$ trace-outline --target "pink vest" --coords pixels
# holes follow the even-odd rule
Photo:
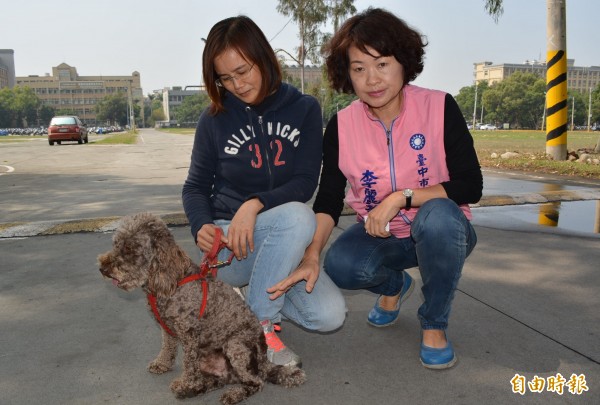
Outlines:
[[[404,99],[401,112],[394,120],[389,134],[382,122],[369,113],[367,106],[358,99],[338,113],[339,153],[339,167],[347,179],[351,187],[346,196],[345,202],[358,213],[357,219],[361,220],[389,194],[407,188],[416,189],[435,185],[449,180],[444,147],[444,121],[445,93],[440,91],[425,89],[410,84],[403,88]],[[419,208],[414,207],[407,211],[402,208],[399,213],[390,223],[390,232],[398,238],[409,237],[411,224]],[[470,221],[472,215],[466,203],[460,207]]]

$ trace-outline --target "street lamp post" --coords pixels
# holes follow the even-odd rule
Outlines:
[[[574,95],[572,98],[572,103],[571,120],[571,131],[575,130],[574,129],[574,118],[575,104]]]
[[[483,115],[484,107],[482,102],[481,109],[480,123],[483,124]]]
[[[475,98],[474,102],[473,119],[472,125],[473,127],[473,131],[476,127],[476,118],[477,102],[477,98],[478,84],[476,81],[475,90]]]
[[[546,96],[546,92],[544,92],[544,101],[543,112],[542,121],[541,130],[544,131],[545,120],[546,114],[546,100],[547,100]]]
[[[129,111],[128,119],[130,124],[130,128],[131,130],[135,130],[135,120],[133,104],[132,97],[132,80],[129,80],[128,93],[128,113]]]
[[[587,127],[588,133],[591,129],[591,122],[592,112],[591,108],[592,104],[592,89],[590,86],[589,91],[588,112],[588,120]]]

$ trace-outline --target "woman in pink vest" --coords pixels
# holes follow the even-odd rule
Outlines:
[[[319,190],[313,208],[317,218],[317,230],[298,270],[270,290],[275,297],[302,279],[313,285],[319,275],[319,257],[342,211],[344,199],[357,213],[357,222],[342,233],[327,251],[323,269],[339,287],[346,289],[365,289],[380,295],[366,321],[377,328],[392,325],[398,318],[400,306],[412,293],[415,282],[405,270],[418,266],[423,285],[422,290],[425,300],[418,311],[422,332],[420,355],[422,364],[427,368],[440,369],[452,367],[456,361],[454,350],[446,335],[451,305],[465,260],[476,244],[476,235],[470,223],[471,215],[468,204],[480,200],[483,184],[481,170],[465,120],[452,96],[443,92],[421,88],[410,84],[422,71],[425,42],[421,35],[387,10],[370,9],[347,20],[328,44],[326,61],[329,80],[335,90],[356,95],[358,99],[331,119],[325,131],[323,152],[324,158]],[[351,186],[345,195],[346,182]]]

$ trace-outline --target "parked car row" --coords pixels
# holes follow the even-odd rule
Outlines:
[[[491,124],[484,124],[478,123],[475,125],[475,129],[480,130],[496,130],[497,128],[495,125]],[[473,125],[469,123],[467,123],[467,126],[469,130],[473,130]]]
[[[36,135],[41,136],[47,134],[47,128],[43,127],[37,127],[35,128],[0,128],[0,136],[13,135]]]
[[[118,126],[96,126],[88,128],[88,132],[91,133],[102,134],[106,134],[116,132],[121,132],[125,130],[122,127]]]
[[[60,144],[65,141],[79,142],[79,144],[88,143],[88,134],[92,133],[97,134],[107,134],[115,132],[121,132],[125,130],[119,126],[97,126],[89,127],[76,116],[54,116],[48,127],[24,128],[0,128],[0,136],[15,135],[40,135],[38,136],[48,135],[48,141],[49,145]]]

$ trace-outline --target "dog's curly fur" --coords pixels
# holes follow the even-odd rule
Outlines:
[[[176,243],[165,223],[157,216],[147,213],[142,213],[125,217],[113,237],[113,249],[99,256],[100,272],[125,292],[140,287],[157,297],[157,306],[162,320],[177,337],[172,336],[162,329],[162,345],[159,355],[147,366],[150,372],[160,374],[172,369],[180,342],[183,350],[183,373],[169,385],[177,398],[192,397],[231,384],[236,384],[225,391],[221,398],[222,404],[232,404],[242,401],[262,389],[265,382],[291,387],[305,383],[305,374],[300,368],[274,365],[268,361],[266,354],[267,347],[263,331],[257,319],[233,288],[208,276],[208,296],[206,309],[202,317],[199,316],[203,293],[200,280],[177,286],[178,281],[187,276],[198,272],[199,268]]]

